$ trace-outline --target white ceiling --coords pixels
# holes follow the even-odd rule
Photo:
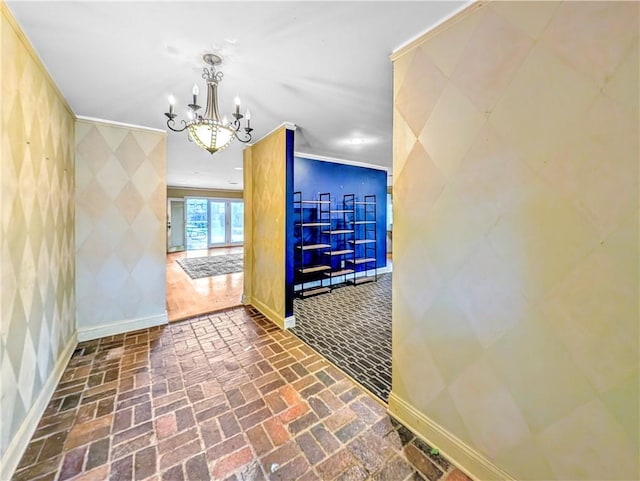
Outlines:
[[[219,89],[220,110],[230,118],[235,95],[240,96],[243,108],[250,107],[255,141],[286,121],[296,123],[295,151],[391,167],[392,157],[392,66],[389,56],[393,50],[460,10],[469,1],[375,2],[175,2],[102,2],[86,1],[44,2],[8,0],[10,8],[76,115],[164,129],[169,93],[177,97],[176,111],[183,117],[195,81],[199,82],[202,100],[207,88],[201,77],[203,53],[212,52],[224,57],[220,70],[225,74]],[[188,142],[186,132],[168,134],[167,185],[232,189],[242,189],[242,144],[237,142],[213,156]],[[363,143],[350,143],[354,138]]]

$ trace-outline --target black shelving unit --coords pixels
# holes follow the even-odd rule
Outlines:
[[[355,270],[347,264],[347,260],[352,257],[355,250],[353,246],[349,241],[353,239],[354,229],[352,224],[354,214],[353,205],[350,209],[347,205],[347,198],[354,197],[353,194],[343,195],[343,200],[341,205],[336,203],[336,207],[330,210],[331,218],[331,228],[322,232],[330,237],[331,248],[330,251],[325,251],[323,255],[328,256],[328,263],[332,268],[324,273],[330,280],[331,286],[347,282],[347,276],[355,273]]]
[[[353,266],[354,274],[350,282],[354,284],[359,284],[376,281],[378,276],[376,255],[377,249],[377,231],[376,227],[377,211],[376,195],[365,195],[362,201],[353,200],[354,209],[354,218],[353,222],[354,238],[350,241],[355,251],[353,256],[348,262]],[[360,276],[355,275],[359,272],[365,272]],[[363,266],[359,270],[358,266]]]
[[[296,271],[294,283],[300,285],[300,289],[295,293],[300,297],[308,297],[331,291],[331,281],[326,286],[324,273],[331,270],[331,264],[327,262],[327,253],[331,259],[331,247],[330,236],[324,233],[325,228],[331,229],[332,224],[331,215],[331,193],[319,193],[317,199],[305,199],[301,191],[294,192],[294,212],[295,218],[294,225],[297,241],[295,246],[296,260]]]

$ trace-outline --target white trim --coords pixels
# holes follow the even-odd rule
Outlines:
[[[82,328],[78,330],[78,337],[79,341],[86,341],[137,330],[167,324],[168,318],[166,310],[164,313],[152,316],[142,318],[123,320],[108,324],[92,327]]]
[[[25,418],[10,442],[0,462],[0,479],[5,480],[11,479],[19,463],[56,388],[73,353],[77,345],[77,332],[74,332],[64,348],[34,403],[29,410]]]
[[[296,326],[296,319],[294,315],[290,315],[292,316],[285,317],[284,322],[284,329],[288,329],[293,328]]]
[[[99,123],[108,125],[113,126],[152,132],[158,133],[167,134],[166,130],[159,129],[143,126],[138,125],[119,122],[96,118],[83,116],[76,116],[76,120],[94,123]]]
[[[283,318],[279,315],[272,309],[268,306],[259,300],[253,297],[250,304],[263,314],[268,319],[279,327],[279,328],[284,329],[284,322]]]
[[[377,271],[378,275],[386,273],[390,273],[393,271],[392,266],[387,263],[388,264],[384,267],[378,268]]]
[[[258,139],[247,144],[246,145],[245,149],[254,145],[272,134],[278,130],[283,127],[287,130],[291,130],[296,131],[297,127],[295,123],[284,121],[273,129]]]
[[[466,0],[468,1],[459,7],[459,8],[436,23],[428,27],[420,33],[417,34],[396,47],[396,48],[392,50],[391,56],[395,56],[398,52],[415,42],[419,40],[437,28],[448,22],[453,18],[460,14],[460,13],[474,4],[481,3],[477,0]]]
[[[373,164],[362,162],[336,158],[301,152],[294,152],[294,156],[302,157],[310,159],[342,164],[368,168],[389,172],[389,167]]]
[[[388,411],[403,424],[430,445],[438,449],[446,458],[472,478],[478,481],[500,480],[505,481],[516,481],[516,479],[498,467],[486,457],[469,446],[450,433],[441,426],[398,396],[392,391],[389,398]]]

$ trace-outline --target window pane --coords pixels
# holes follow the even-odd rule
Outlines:
[[[244,211],[244,206],[243,202],[231,202],[231,217],[230,221],[231,229],[231,237],[230,241],[233,243],[239,242],[243,242],[243,233]]]
[[[207,199],[186,199],[186,224],[187,250],[200,249],[205,249],[208,247],[207,242]]]
[[[210,209],[211,213],[210,222],[210,244],[223,244],[226,242],[225,213],[225,201],[210,201]]]

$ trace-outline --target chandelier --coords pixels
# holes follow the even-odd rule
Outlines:
[[[207,101],[204,117],[197,112],[202,108],[197,103],[199,89],[195,83],[192,92],[193,98],[188,111],[189,121],[181,120],[183,128],[175,128],[175,119],[178,115],[174,113],[175,99],[172,94],[169,98],[169,112],[164,113],[167,119],[167,127],[171,130],[177,132],[188,131],[189,140],[195,142],[198,146],[212,154],[224,149],[235,139],[244,143],[250,142],[252,129],[250,125],[251,114],[247,108],[244,117],[240,112],[240,100],[236,96],[235,103],[234,121],[230,123],[225,116],[221,121],[218,110],[217,91],[218,85],[224,74],[214,68],[223,61],[218,55],[208,53],[203,56],[203,60],[210,67],[204,67],[202,77],[207,82]],[[243,133],[240,132],[240,122],[241,118],[247,118]]]

